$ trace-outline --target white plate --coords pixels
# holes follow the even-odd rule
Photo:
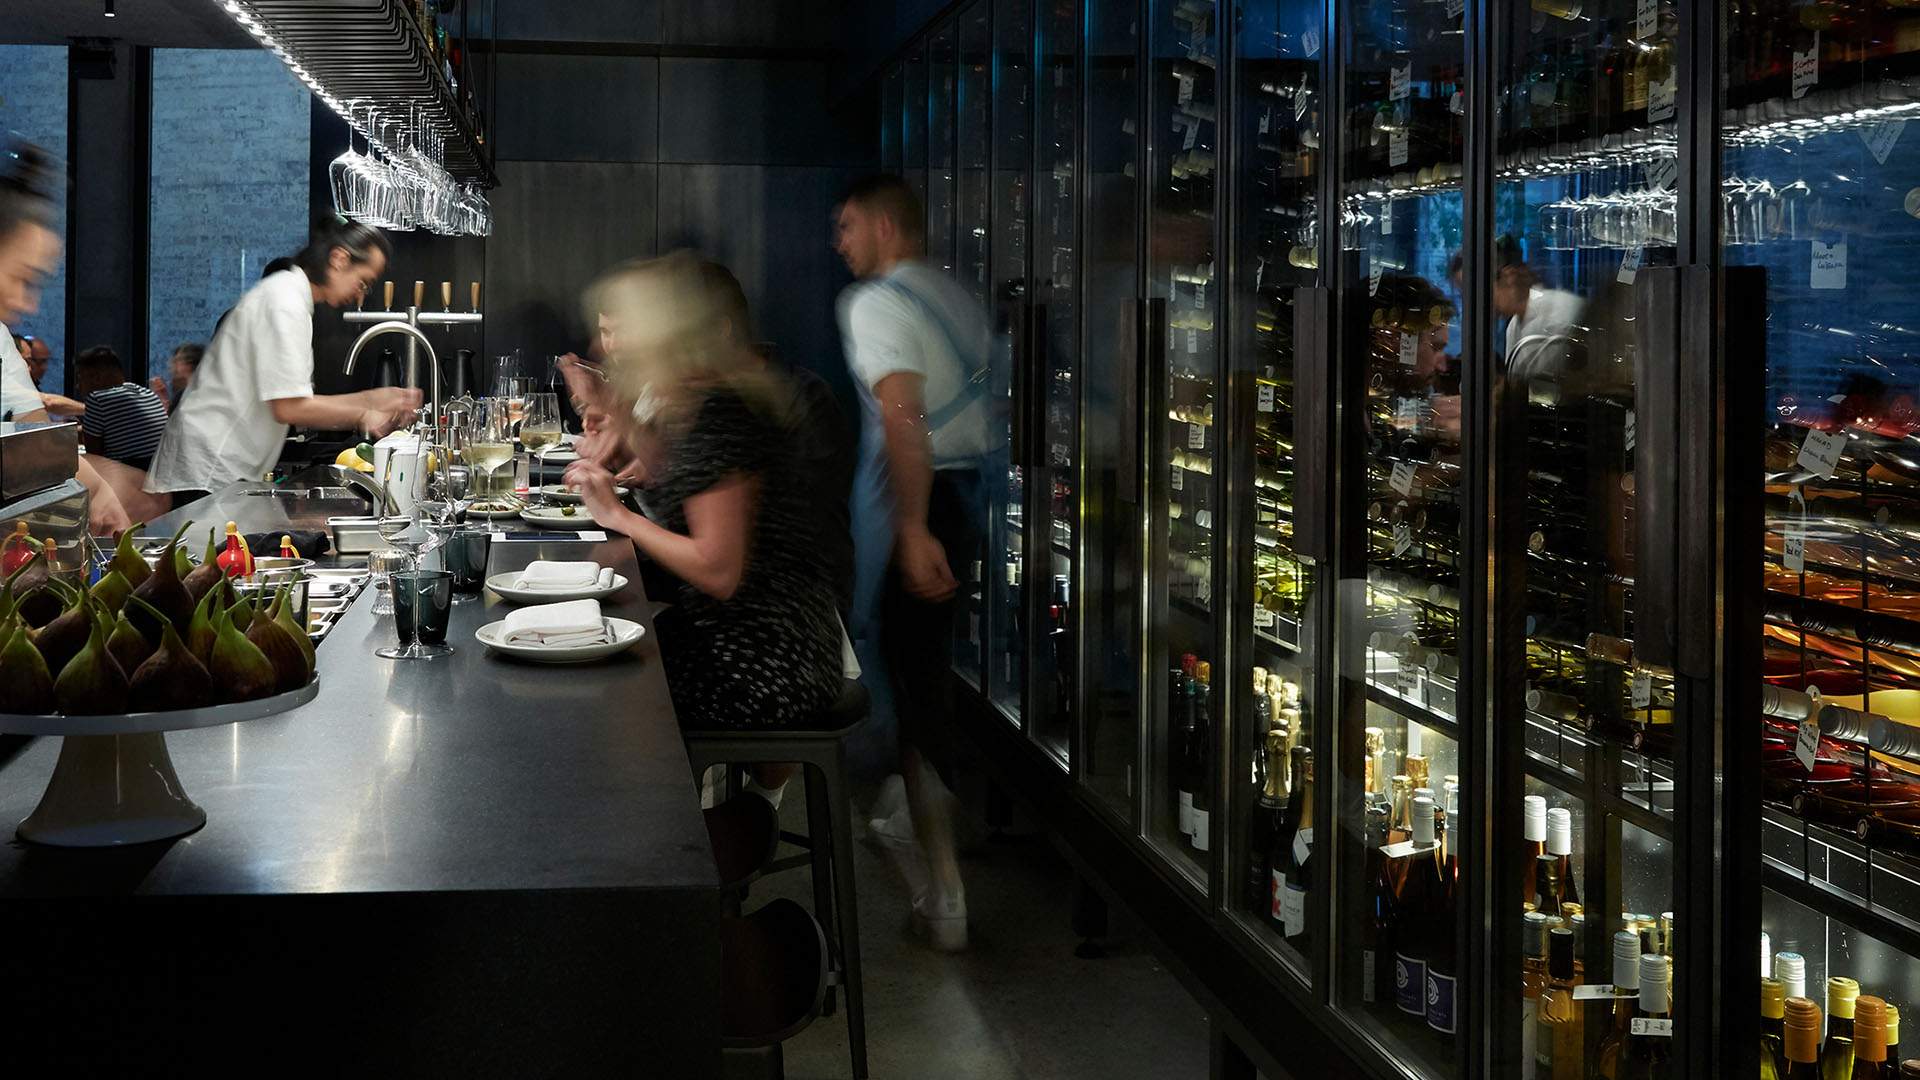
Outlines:
[[[518,570],[494,575],[486,580],[487,587],[506,600],[522,604],[542,604],[584,599],[603,599],[615,594],[629,583],[627,578],[616,572],[611,586],[604,589],[597,587],[576,591],[530,590],[518,588],[513,584],[519,576]]]
[[[518,517],[522,511],[517,509],[494,511],[487,511],[479,510],[469,507],[466,513],[468,518],[491,521],[506,520]]]
[[[626,650],[639,641],[644,633],[644,628],[636,622],[612,617],[604,617],[613,633],[614,640],[608,643],[566,647],[547,647],[505,643],[503,638],[506,631],[504,620],[489,623],[475,630],[475,638],[488,648],[515,658],[548,663],[576,663],[602,658]]]
[[[538,492],[551,502],[575,505],[582,503],[582,498],[578,493],[571,491],[565,484],[550,484],[539,487]],[[617,487],[613,490],[617,498],[624,499],[628,493],[628,489],[624,487]]]
[[[583,506],[570,516],[555,508],[530,508],[521,512],[519,516],[524,522],[545,528],[577,530],[581,529],[603,528]]]
[[[537,464],[553,465],[568,464],[578,460],[578,453],[569,449],[555,449],[542,454],[531,455],[533,462]]]

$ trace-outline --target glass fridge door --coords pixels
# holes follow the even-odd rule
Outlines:
[[[928,201],[928,147],[929,93],[927,51],[925,43],[915,43],[904,64],[904,93],[902,109],[903,174],[925,205]]]
[[[904,135],[903,107],[905,90],[905,68],[899,64],[888,69],[884,78],[881,99],[881,136],[880,140],[882,169],[898,173],[904,168],[902,139]]]
[[[1130,824],[1136,820],[1142,709],[1145,555],[1141,538],[1147,515],[1143,460],[1143,342],[1147,316],[1140,279],[1144,213],[1141,93],[1141,18],[1138,0],[1090,0],[1086,7],[1085,232],[1082,261],[1085,344],[1079,353],[1079,594],[1082,599],[1083,663],[1085,716],[1080,777],[1106,804]]]
[[[1920,271],[1920,140],[1903,137],[1920,108],[1920,11],[1907,6],[1816,3],[1786,8],[1727,3],[1723,8],[1728,41],[1720,203],[1729,368],[1764,375],[1764,398],[1748,405],[1747,460],[1759,465],[1763,530],[1762,581],[1728,582],[1729,589],[1764,585],[1764,620],[1758,638],[1742,642],[1762,679],[1760,721],[1761,971],[1820,1009],[1828,1024],[1823,1057],[1839,1052],[1835,1032],[1854,1027],[1859,1053],[1861,1005],[1845,1001],[1851,990],[1913,1015],[1920,1011],[1920,494],[1920,323],[1913,284]]]
[[[1363,794],[1338,803],[1359,818],[1337,822],[1345,846],[1339,914],[1347,947],[1336,958],[1337,998],[1361,1032],[1423,1076],[1452,1076],[1460,1071],[1454,1000],[1470,989],[1459,986],[1457,860],[1447,840],[1460,767],[1455,695],[1466,634],[1460,624],[1461,568],[1466,558],[1459,527],[1470,506],[1460,437],[1459,304],[1450,291],[1447,263],[1462,242],[1462,2],[1342,3],[1335,16],[1345,61],[1340,193],[1342,392],[1348,414],[1340,560],[1347,583],[1340,611],[1342,732],[1339,768],[1344,790]]]
[[[1250,692],[1233,725],[1234,865],[1245,870],[1244,885],[1228,903],[1305,976],[1310,971],[1308,897],[1329,859],[1314,857],[1312,692],[1316,566],[1295,542],[1324,515],[1303,522],[1295,513],[1296,435],[1311,439],[1326,427],[1298,423],[1297,410],[1323,406],[1324,394],[1301,388],[1326,361],[1295,334],[1296,318],[1313,321],[1319,306],[1311,293],[1297,312],[1295,291],[1319,286],[1321,73],[1324,7],[1314,0],[1269,0],[1240,8],[1236,83],[1240,181],[1236,186],[1231,341],[1234,377],[1246,391],[1252,452],[1233,455],[1251,506],[1236,507],[1243,538],[1240,577],[1252,626],[1239,628],[1252,656]]]
[[[1218,5],[1211,0],[1162,0],[1153,4],[1150,85],[1151,182],[1149,187],[1147,291],[1150,312],[1147,363],[1153,420],[1148,429],[1149,490],[1155,492],[1150,571],[1155,663],[1148,702],[1166,706],[1152,709],[1147,835],[1197,884],[1204,889],[1216,830],[1213,818],[1217,713],[1212,683],[1218,655],[1213,591],[1216,519],[1219,450],[1226,409],[1216,404],[1218,346],[1215,335],[1218,288],[1214,280],[1216,231],[1215,166],[1218,139]]]
[[[1032,736],[1062,767],[1070,765],[1073,733],[1080,709],[1079,617],[1083,607],[1074,562],[1078,506],[1080,449],[1078,264],[1081,255],[1078,234],[1081,65],[1080,3],[1075,0],[1039,0],[1034,9],[1038,62],[1034,69],[1035,129],[1032,182],[1034,203],[1032,354],[1045,407],[1036,445],[1030,450],[1036,535],[1029,546],[1033,566],[1046,568],[1045,578],[1035,577],[1035,588],[1045,585],[1046,595],[1034,597],[1042,640],[1034,650],[1034,712],[1029,729]]]
[[[1005,478],[995,487],[989,522],[989,551],[994,552],[989,618],[992,640],[989,694],[1003,716],[1019,726],[1028,685],[1026,663],[1030,648],[1046,647],[1031,631],[1032,587],[1045,589],[1045,576],[1029,584],[1029,566],[1044,566],[1027,531],[1026,475],[1036,453],[1030,427],[1033,380],[1026,374],[1035,362],[1028,315],[1028,204],[1033,166],[1030,116],[1032,40],[1028,8],[1023,4],[997,4],[992,28],[986,27],[983,1],[979,34],[992,33],[992,233],[990,305],[997,335],[1008,344],[993,353],[992,394],[997,403],[1000,442],[1014,451],[1010,457],[995,463],[991,475]]]

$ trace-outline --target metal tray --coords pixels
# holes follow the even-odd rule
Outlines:
[[[133,735],[218,726],[261,718],[296,708],[315,699],[321,683],[317,673],[307,686],[296,690],[249,701],[209,706],[195,709],[133,713],[114,716],[69,716],[62,714],[20,714],[0,713],[0,733],[47,736],[84,736]]]

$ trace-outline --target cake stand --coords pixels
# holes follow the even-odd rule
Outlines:
[[[184,793],[167,749],[165,732],[226,725],[288,712],[316,698],[319,688],[318,677],[301,689],[254,700],[193,709],[100,716],[0,714],[0,733],[64,738],[56,765],[36,809],[18,826],[17,835],[27,842],[58,847],[111,847],[148,842],[190,834],[205,824],[207,814]]]

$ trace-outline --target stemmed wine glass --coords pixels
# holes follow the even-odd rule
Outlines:
[[[463,455],[469,470],[469,489],[476,498],[492,501],[505,499],[511,495],[511,464],[514,452],[510,404],[499,398],[483,398],[475,401],[465,436]],[[508,482],[504,487],[498,481],[504,467]]]

